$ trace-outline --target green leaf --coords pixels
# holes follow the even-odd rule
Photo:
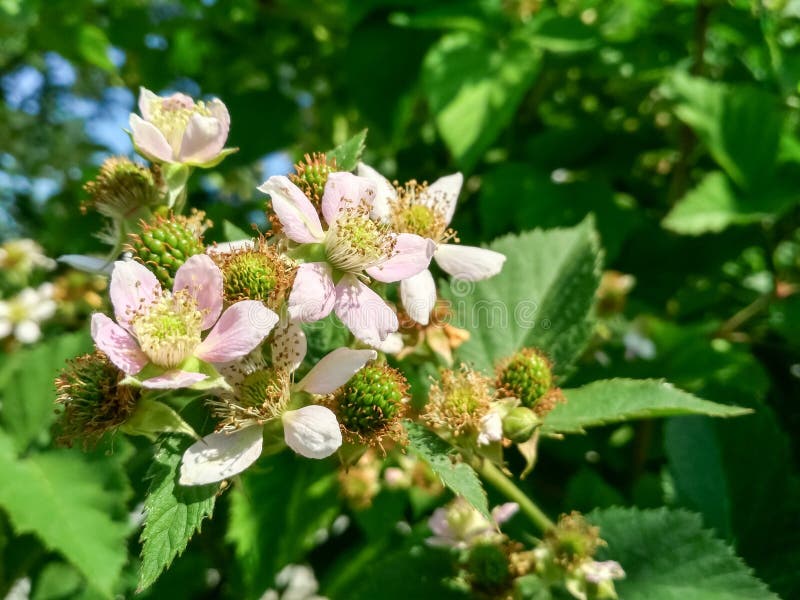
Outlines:
[[[612,559],[618,561],[626,572],[626,578],[615,582],[619,597],[628,600],[754,600],[779,599],[764,584],[753,575],[750,568],[725,544],[714,537],[711,531],[702,529],[701,519],[696,515],[683,510],[671,511],[667,509],[647,510],[613,508],[595,511],[589,515],[589,520],[600,528],[600,535],[609,545],[601,549],[597,559],[603,560]]]
[[[568,54],[587,51],[595,47],[598,41],[596,30],[586,25],[577,17],[564,17],[559,15],[554,11],[543,11],[531,23],[532,44],[536,47],[558,54]]]
[[[530,36],[525,32],[520,32],[506,39],[496,41],[474,32],[461,31],[444,35],[429,51],[423,63],[422,84],[441,137],[458,163],[464,170],[471,170],[484,152],[510,122],[525,93],[535,79],[541,65],[541,51],[533,48]]]
[[[94,65],[105,71],[112,73],[116,71],[116,67],[109,57],[109,51],[111,44],[107,36],[104,31],[95,25],[91,24],[85,24],[80,27],[78,35],[78,49],[83,58],[89,63]]]
[[[677,73],[667,86],[667,91],[677,96],[676,115],[691,127],[707,146],[716,161],[738,185],[745,189],[756,190],[771,177],[775,170],[783,119],[778,99],[766,92],[742,85],[734,86]]]
[[[364,151],[367,133],[367,129],[364,129],[343,143],[331,150],[325,153],[328,160],[336,159],[337,169],[341,171],[353,171],[356,167]]]
[[[662,223],[666,228],[681,234],[696,235],[712,232],[719,232],[730,226],[758,222],[783,212],[798,200],[795,190],[784,190],[777,185],[771,187],[765,186],[756,194],[743,196],[733,188],[727,177],[721,172],[715,171],[707,174],[701,182],[681,199],[665,217]]]
[[[241,565],[247,592],[243,597],[258,597],[273,584],[275,575],[284,565],[303,561],[307,552],[320,543],[320,532],[325,532],[341,512],[338,496],[339,488],[336,473],[328,462],[304,459],[289,451],[277,455],[264,458],[242,475],[230,496],[230,520],[226,539],[234,545],[236,556]]]
[[[50,549],[59,553],[80,571],[89,583],[104,595],[109,596],[127,558],[126,543],[129,527],[127,521],[114,520],[111,515],[124,513],[123,504],[127,497],[109,479],[108,463],[101,467],[92,463],[80,454],[67,451],[54,451],[20,459],[16,457],[11,439],[0,431],[0,478],[4,483],[0,488],[0,507],[6,512],[16,534],[34,533]]]
[[[146,475],[152,481],[144,505],[146,514],[144,527],[140,540],[143,544],[138,589],[142,590],[152,585],[164,569],[168,568],[177,555],[182,554],[194,533],[200,531],[203,520],[212,515],[219,486],[215,484],[200,486],[180,486],[177,482],[180,462],[184,451],[194,441],[183,436],[165,436]]]
[[[457,358],[491,373],[496,363],[523,347],[535,347],[545,352],[554,363],[555,372],[560,375],[568,373],[571,365],[585,348],[594,327],[594,300],[600,277],[601,252],[592,219],[587,217],[578,227],[527,232],[518,236],[510,235],[494,241],[488,248],[506,254],[507,259],[500,274],[490,279],[472,284],[455,280],[441,289],[442,296],[450,300],[454,313],[454,324],[470,331],[470,338],[457,351]]]
[[[245,231],[227,220],[224,220],[222,225],[223,229],[223,237],[226,242],[245,240],[249,240],[253,238],[253,233],[249,234]]]
[[[582,433],[584,428],[639,419],[681,415],[705,415],[717,417],[733,417],[751,413],[752,409],[724,405],[700,399],[661,380],[610,379],[593,382],[580,388],[563,390],[567,402],[558,404],[547,416],[543,425],[543,432]]]
[[[66,360],[85,353],[91,349],[91,340],[85,332],[60,336],[29,349],[13,352],[0,370],[0,403],[2,407],[0,414],[0,422],[5,432],[13,438],[17,450],[23,451],[37,440],[46,441],[49,428],[56,417],[54,401],[55,395],[53,380],[65,365]]]
[[[428,463],[441,480],[443,484],[456,494],[461,496],[486,517],[491,519],[486,493],[474,469],[465,463],[456,461],[457,453],[454,448],[428,429],[421,425],[408,421],[404,424],[408,433],[410,450]]]

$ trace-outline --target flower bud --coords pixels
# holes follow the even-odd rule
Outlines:
[[[325,185],[329,174],[338,170],[335,158],[329,160],[324,153],[316,153],[310,154],[304,154],[304,160],[294,165],[296,173],[289,176],[289,179],[303,191],[308,198],[318,207],[320,206]]]
[[[408,387],[405,377],[397,370],[385,365],[370,364],[358,371],[334,396],[336,411],[350,441],[379,445],[383,437],[388,434],[395,440],[400,440],[402,429],[398,424],[405,411],[405,403]]]
[[[172,216],[168,218],[157,216],[150,222],[140,222],[141,232],[137,234],[130,234],[127,249],[137,261],[147,266],[156,276],[164,287],[171,288],[177,271],[190,256],[204,253],[205,249],[202,239],[202,234],[210,223],[204,219],[206,213],[196,210],[190,217],[180,216]]]
[[[84,447],[95,446],[105,433],[114,431],[127,421],[134,410],[139,398],[138,388],[118,384],[124,375],[103,353],[97,351],[69,361],[66,367],[55,380],[57,395],[56,401],[64,407],[59,423],[61,431],[59,442],[70,446],[77,440],[82,440]]]
[[[503,435],[515,443],[523,443],[529,440],[533,434],[536,428],[540,425],[540,421],[533,411],[525,407],[515,407],[509,411],[503,419]]]
[[[511,397],[519,399],[523,406],[531,408],[552,388],[554,383],[551,363],[539,350],[532,348],[525,348],[512,356],[498,369],[496,386],[501,397]]]
[[[104,161],[95,179],[85,184],[84,189],[90,197],[81,207],[84,213],[89,207],[117,222],[130,221],[149,216],[149,211],[163,202],[164,195],[162,178],[158,167],[148,168],[138,164],[125,157],[111,157]]]

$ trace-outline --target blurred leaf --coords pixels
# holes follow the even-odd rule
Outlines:
[[[555,11],[542,11],[531,21],[530,34],[534,46],[550,52],[567,54],[591,50],[597,45],[598,41],[595,29],[583,23],[579,17],[566,17],[558,15]]]
[[[543,427],[544,432],[583,433],[585,428],[637,419],[694,414],[722,417],[742,416],[751,413],[750,409],[719,404],[700,399],[663,381],[651,380],[610,379],[593,382],[580,388],[563,390],[567,402],[558,404],[546,417]]]
[[[430,49],[423,64],[422,83],[440,135],[462,169],[469,171],[509,123],[540,68],[541,52],[532,48],[530,37],[523,32],[512,36],[498,45],[488,37],[468,32],[448,33]]]
[[[326,157],[330,160],[335,159],[339,171],[354,171],[366,146],[367,128],[363,130],[338,146],[326,152]]]
[[[666,509],[646,510],[612,508],[592,512],[588,519],[600,528],[600,536],[609,544],[600,550],[598,560],[617,560],[626,572],[626,577],[615,584],[620,598],[627,600],[709,600],[778,599],[733,552],[730,547],[714,537],[710,531],[703,529],[699,516],[685,511],[671,511]]]
[[[756,191],[764,181],[770,179],[775,169],[783,118],[777,99],[770,94],[752,87],[727,85],[677,73],[667,87],[678,95],[678,103],[675,110],[679,118],[690,126],[704,142],[715,159],[737,184],[748,190]]]
[[[148,471],[151,484],[144,506],[146,517],[140,540],[143,544],[138,589],[143,590],[151,585],[165,569],[169,568],[176,556],[182,554],[192,536],[201,529],[203,520],[212,516],[219,484],[200,486],[182,486],[177,483],[179,468],[184,450],[195,440],[178,435],[164,437]]]
[[[230,520],[226,540],[234,545],[236,556],[241,565],[248,597],[258,597],[273,584],[275,574],[285,565],[302,561],[306,554],[327,537],[327,531],[340,511],[336,473],[329,462],[302,458],[290,452],[285,452],[261,460],[241,476],[230,496]]]
[[[21,350],[11,354],[0,370],[0,402],[2,406],[0,413],[0,421],[6,433],[12,437],[18,451],[23,451],[36,441],[44,436],[56,417],[54,379],[64,366],[67,360],[78,356],[90,350],[92,345],[87,331],[59,336],[43,342],[32,348]]]
[[[116,71],[116,67],[109,57],[109,52],[111,44],[104,31],[98,27],[92,24],[85,24],[80,27],[77,40],[79,52],[86,61],[94,65],[107,72],[112,73]]]
[[[600,275],[601,252],[591,217],[575,227],[545,231],[537,230],[516,236],[510,235],[496,240],[488,247],[506,255],[507,259],[500,274],[490,279],[473,284],[454,280],[449,286],[443,286],[440,293],[451,302],[457,321],[452,324],[470,331],[470,338],[456,351],[457,358],[479,369],[491,372],[497,362],[524,347],[535,347],[545,352],[554,363],[554,370],[562,376],[566,374],[589,340],[594,324],[593,306]]]
[[[461,496],[487,518],[491,520],[486,493],[476,473],[468,464],[458,461],[455,449],[435,434],[421,425],[408,421],[405,425],[409,439],[409,449],[428,463],[441,480],[443,484],[457,495]]]
[[[89,583],[106,596],[110,596],[123,566],[127,559],[126,540],[129,530],[129,523],[111,519],[111,513],[118,511],[125,497],[119,490],[108,487],[107,468],[99,469],[79,454],[62,451],[44,453],[21,459],[16,458],[11,439],[0,431],[0,478],[4,483],[0,488],[0,506],[7,513],[16,534],[35,533],[49,549],[58,552],[79,570]]]
[[[253,235],[246,232],[226,219],[223,223],[223,233],[224,241],[228,242],[253,239]]]

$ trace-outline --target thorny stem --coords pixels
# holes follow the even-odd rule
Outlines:
[[[523,491],[519,489],[513,481],[503,474],[501,470],[489,461],[484,459],[475,459],[473,465],[482,478],[510,500],[518,504],[522,513],[539,529],[544,532],[555,527],[554,523]]]

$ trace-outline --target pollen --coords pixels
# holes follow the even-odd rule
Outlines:
[[[221,418],[219,429],[232,430],[255,423],[262,424],[272,419],[278,418],[284,412],[291,397],[290,388],[291,379],[289,373],[282,369],[262,367],[247,374],[239,381],[233,385],[233,393],[226,394],[219,400],[212,402],[215,415]]]
[[[482,419],[490,410],[494,394],[489,378],[463,365],[459,370],[442,370],[441,381],[435,383],[431,386],[427,408],[423,418],[429,425],[457,437],[477,433],[480,429]]]
[[[165,136],[173,150],[178,151],[186,128],[191,117],[196,114],[202,116],[213,116],[203,101],[194,102],[190,97],[183,94],[173,94],[171,97],[155,99],[150,106],[150,120]]]
[[[392,226],[395,231],[405,233],[412,233],[440,243],[456,238],[456,233],[452,229],[448,229],[446,216],[437,206],[436,198],[431,199],[429,194],[425,194],[428,190],[427,184],[411,180],[404,185],[396,187],[397,194],[395,200],[391,202]]]
[[[330,264],[341,271],[352,273],[359,273],[367,268],[379,265],[393,255],[396,239],[388,224],[371,219],[366,204],[356,207],[346,208],[328,231],[325,241],[326,256]]]
[[[200,342],[203,316],[193,297],[181,291],[175,294],[165,292],[150,305],[143,308],[132,320],[132,328],[142,350],[155,365],[166,368],[175,368],[189,357]]]

